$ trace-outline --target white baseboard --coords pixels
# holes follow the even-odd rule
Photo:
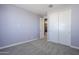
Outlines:
[[[68,46],[75,49],[79,49],[79,47],[74,46],[70,45],[66,45],[64,46]],[[61,43],[54,42],[50,40],[47,41],[55,43],[59,44]],[[64,45],[63,43],[62,45]]]
[[[14,46],[22,44],[29,42],[36,40],[38,39],[32,39],[32,40],[20,42],[14,43],[6,46],[0,47],[0,49],[8,48]]]
[[[70,46],[70,47],[75,49],[79,49],[79,47],[74,46]]]

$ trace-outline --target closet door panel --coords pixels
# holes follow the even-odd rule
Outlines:
[[[58,13],[54,13],[50,15],[49,14],[48,26],[48,37],[49,41],[51,41],[57,43],[58,41]]]
[[[59,12],[59,37],[58,35],[59,39],[59,43],[66,45],[68,45],[69,46],[71,42],[70,43],[71,39],[71,16],[70,18],[71,14],[71,11],[70,10],[67,10]]]

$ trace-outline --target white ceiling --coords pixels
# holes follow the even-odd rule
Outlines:
[[[47,14],[47,10],[48,11],[51,9],[61,6],[62,5],[57,4],[53,4],[53,7],[51,8],[47,7],[50,5],[48,4],[16,4],[17,7],[23,8],[29,11],[37,14],[41,16],[45,16]]]

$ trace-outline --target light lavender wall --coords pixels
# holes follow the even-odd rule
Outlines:
[[[23,9],[16,7],[12,5],[0,5],[0,47],[1,47],[12,44],[24,41],[28,41],[34,39],[38,38],[36,39],[40,38],[40,29],[39,31],[40,27],[40,16],[37,15],[29,12]]]
[[[77,47],[79,47],[79,4],[75,5],[72,5],[72,11],[71,20],[72,18],[71,25],[71,37],[72,41],[71,39],[71,45]]]

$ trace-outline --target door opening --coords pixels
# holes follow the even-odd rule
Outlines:
[[[48,23],[47,22],[47,18],[45,18],[44,21],[44,37],[48,38],[47,37],[47,31],[48,33],[47,27]]]
[[[47,27],[48,23],[47,25],[47,18],[40,18],[40,39],[44,39],[43,38],[47,39],[47,31],[48,33]]]

